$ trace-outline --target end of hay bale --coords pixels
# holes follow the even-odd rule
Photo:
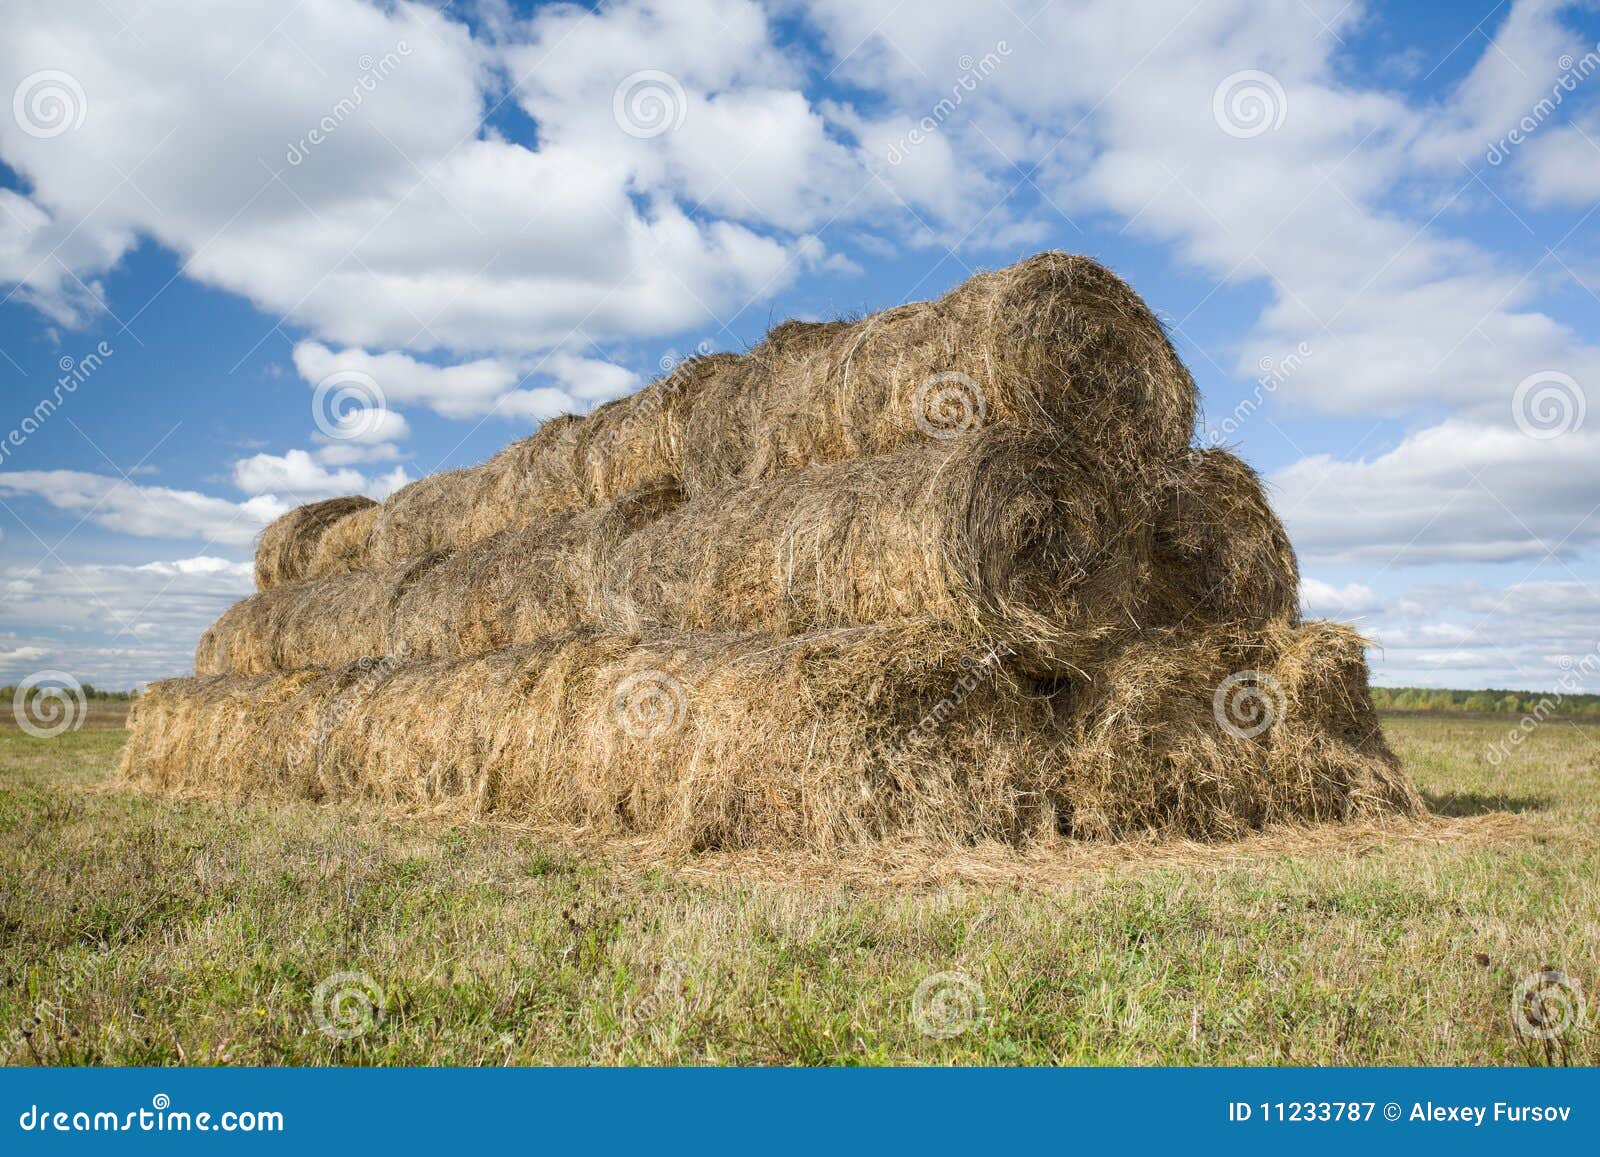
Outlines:
[[[337,520],[321,537],[306,567],[305,579],[323,578],[368,569],[373,565],[372,534],[383,509],[381,504],[372,504]]]
[[[345,496],[299,506],[270,523],[262,532],[257,543],[253,574],[258,589],[264,591],[279,585],[308,577],[309,566],[322,540],[338,523],[351,516],[376,506],[373,500],[364,496]]]
[[[1154,832],[1206,839],[1229,839],[1271,825],[1416,814],[1421,802],[1386,744],[1368,693],[1363,639],[1343,625],[1315,621],[1297,625],[1280,621],[1258,629],[1237,625],[1147,633],[1121,651],[1064,701],[1067,727],[1065,794],[1059,805],[1066,832],[1080,838],[1109,838]]]
[[[1286,531],[1270,505],[1257,472],[1232,454],[1222,449],[1193,449],[1176,459],[1153,488],[1153,572],[1149,623],[1154,626],[1203,625],[1233,622],[1261,626],[1275,620],[1295,621],[1299,615],[1299,574],[1296,556]]]

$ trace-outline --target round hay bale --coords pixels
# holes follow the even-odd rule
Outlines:
[[[665,377],[584,417],[559,417],[481,466],[422,479],[391,496],[372,531],[371,563],[385,566],[436,550],[457,549],[544,513],[593,506],[645,486],[678,481],[693,497],[733,482],[758,480],[803,466],[888,453],[904,446],[955,437],[997,423],[1066,435],[1119,477],[1135,480],[1188,445],[1195,417],[1196,388],[1156,317],[1124,281],[1088,257],[1048,251],[1011,267],[979,275],[936,300],[907,304],[857,321],[783,322],[745,356],[722,354],[687,359]]]
[[[564,414],[545,423],[534,435],[511,444],[482,465],[424,478],[400,490],[387,502],[373,534],[371,564],[390,565],[433,551],[460,549],[498,533],[523,526],[541,515],[593,507],[642,489],[677,485],[688,401],[705,382],[739,364],[740,358],[726,354],[691,358],[637,392],[606,403],[585,417]]]
[[[400,645],[393,633],[394,609],[411,584],[446,557],[437,553],[381,570],[355,572],[287,585],[246,598],[230,607],[202,636],[195,654],[196,675],[229,674],[249,675],[342,665],[359,659],[389,655]]]
[[[1363,638],[1345,626],[1315,620],[1296,626],[1280,620],[1259,628],[1231,625],[1146,632],[1059,700],[1066,728],[1062,790],[1054,802],[1065,833],[1082,838],[1117,838],[1153,832],[1202,839],[1232,839],[1271,824],[1354,819],[1421,812],[1421,801],[1386,743],[1370,698]]]
[[[135,708],[122,766],[126,781],[170,791],[371,800],[440,816],[496,815],[521,822],[631,837],[664,854],[739,848],[829,849],[908,836],[953,847],[990,839],[1024,846],[1060,838],[1234,838],[1265,826],[1418,814],[1422,804],[1384,742],[1367,693],[1361,638],[1340,625],[1316,623],[1149,633],[1117,654],[1094,678],[1051,697],[937,623],[818,632],[786,640],[750,633],[691,633],[636,640],[580,629],[463,660],[383,661],[286,676],[171,680],[154,686]]]
[[[1150,591],[1150,622],[1154,627],[1230,623],[1260,626],[1277,619],[1293,621],[1299,617],[1299,573],[1295,553],[1283,525],[1270,506],[1258,474],[1238,458],[1222,449],[1191,450],[1178,459],[1155,500],[1153,570]]]
[[[281,587],[249,597],[228,609],[203,635],[196,653],[196,674],[250,674],[340,665],[376,656],[457,657],[483,652],[599,620],[598,580],[607,562],[625,536],[681,503],[681,492],[668,485],[654,486],[594,508],[543,514],[517,530],[499,532],[458,551],[439,551],[390,566]]]
[[[942,622],[962,637],[1006,645],[1029,671],[1059,672],[1090,661],[1107,639],[1140,622],[1149,542],[1138,511],[1122,503],[1094,460],[1050,435],[999,425],[953,440],[925,440],[887,454],[785,471],[772,478],[710,491],[644,527],[620,545],[604,578],[604,624],[627,633],[741,629],[793,635],[815,630],[922,619]]]
[[[346,496],[299,506],[270,523],[261,533],[256,546],[254,573],[257,588],[262,591],[307,577],[310,563],[325,535],[342,520],[376,505],[372,499],[362,496]]]
[[[682,506],[676,489],[658,486],[589,510],[557,512],[446,555],[260,594],[227,611],[201,642],[196,671],[253,672],[340,663],[399,650],[418,656],[468,656],[584,624],[636,635],[662,631],[757,630],[784,637],[824,629],[928,619],[978,646],[998,645],[1026,671],[1055,674],[1079,670],[1142,618],[1150,543],[1141,508],[1115,495],[1094,464],[1048,436],[1000,425],[956,440],[930,442],[880,456],[821,465],[715,491]]]
[[[383,509],[382,505],[371,505],[338,520],[322,536],[305,569],[304,579],[316,579],[366,569],[372,565],[371,536]]]
[[[694,496],[733,480],[758,478],[812,463],[884,453],[904,444],[963,433],[997,422],[1066,434],[1116,472],[1131,479],[1183,450],[1191,438],[1197,403],[1194,384],[1157,319],[1128,284],[1091,258],[1051,251],[1006,268],[978,275],[934,301],[910,303],[851,323],[784,323],[748,355],[740,373],[715,376],[692,400],[682,463],[685,488]]]
[[[833,632],[787,640],[749,634],[685,635],[639,642],[580,630],[462,661],[427,660],[278,678],[185,679],[155,685],[137,717],[122,763],[125,780],[162,789],[369,800],[443,816],[491,815],[637,838],[665,854],[750,847],[825,849],[886,838],[915,837],[954,845],[994,839],[1021,844],[1054,832],[1040,778],[1052,766],[1049,704],[1021,691],[1002,664],[973,673],[973,650],[944,629],[923,625]]]
[[[603,619],[599,588],[600,577],[626,537],[682,503],[682,493],[672,484],[655,484],[594,508],[540,515],[523,527],[493,535],[445,558],[417,578],[394,604],[391,632],[401,650],[410,656],[460,658],[535,639]]]

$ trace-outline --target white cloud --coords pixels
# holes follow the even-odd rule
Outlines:
[[[1324,454],[1310,456],[1272,475],[1275,503],[1303,559],[1313,563],[1376,563],[1388,567],[1450,562],[1540,561],[1552,553],[1567,558],[1600,542],[1600,519],[1593,517],[1600,494],[1600,439],[1585,428],[1543,441],[1511,428],[1453,420],[1413,433],[1392,449],[1367,460],[1343,461]]]
[[[197,637],[224,608],[253,589],[251,564],[210,555],[135,565],[47,565],[36,568],[12,566],[0,569],[0,648],[0,683],[20,678],[46,666],[63,670],[84,681],[111,688],[127,688],[151,679],[190,673]],[[41,623],[71,624],[50,634],[42,633]]]
[[[1301,582],[1300,595],[1303,609],[1310,616],[1349,619],[1375,609],[1382,604],[1373,588],[1357,583],[1349,583],[1339,588],[1312,577],[1304,577]]]
[[[233,481],[243,493],[289,500],[293,504],[352,494],[365,494],[380,500],[409,480],[403,467],[397,467],[385,475],[370,478],[359,471],[346,467],[330,469],[306,450],[293,449],[282,455],[259,454],[234,462]]]
[[[297,370],[312,385],[340,372],[364,374],[376,384],[387,404],[422,403],[447,418],[468,419],[494,414],[506,418],[531,417],[540,421],[561,413],[582,412],[592,404],[625,394],[641,385],[639,374],[604,360],[556,351],[535,359],[487,357],[464,363],[435,365],[397,350],[374,354],[358,348],[334,350],[318,342],[308,341],[297,344],[293,355]],[[383,430],[360,413],[350,415],[349,421],[374,427],[376,441],[394,440],[405,435]],[[535,377],[554,384],[527,386]]]
[[[772,89],[758,57],[710,102],[671,167],[642,163],[652,151],[612,122],[609,89],[599,111],[582,104],[569,113],[614,138],[614,147],[586,148],[558,139],[559,113],[535,150],[483,131],[479,118],[498,98],[497,59],[462,23],[421,4],[370,5],[352,0],[305,0],[288,10],[270,0],[244,0],[221,8],[205,0],[156,0],[131,13],[114,13],[95,0],[64,0],[14,16],[0,42],[0,89],[9,92],[45,67],[70,74],[83,88],[85,117],[71,132],[41,140],[10,117],[0,118],[0,154],[29,184],[27,197],[9,197],[0,225],[0,272],[63,323],[94,307],[89,288],[143,236],[179,252],[187,275],[229,290],[338,344],[385,348],[538,350],[620,336],[661,334],[701,324],[781,287],[791,275],[791,242],[714,214],[738,202],[741,216],[780,231],[821,211],[789,183],[826,143],[801,97]],[[805,133],[806,153],[787,158],[784,138],[764,139],[752,164],[724,172],[713,160],[718,102],[766,115],[775,134]],[[634,42],[660,68],[680,68],[721,51],[701,36],[710,25],[673,20],[684,36]],[[571,21],[585,42],[612,19],[558,7],[515,29],[522,39]],[[765,26],[759,6],[728,2],[717,14],[756,31]],[[529,84],[558,68],[589,70],[594,62],[561,52]]]
[[[36,497],[99,526],[127,535],[183,540],[197,540],[229,545],[249,545],[268,522],[286,512],[288,506],[273,495],[259,495],[239,504],[188,490],[131,484],[123,479],[70,470],[12,471],[0,473],[0,496]]]
[[[1375,643],[1369,657],[1376,681],[1382,684],[1544,690],[1557,686],[1583,656],[1600,650],[1600,584],[1564,580],[1519,582],[1498,588],[1470,582],[1432,583],[1416,586],[1391,599],[1365,600],[1359,610],[1346,612],[1326,608],[1318,613],[1351,622]],[[1600,684],[1577,688],[1584,693],[1600,693]]]
[[[1600,200],[1600,115],[1573,124],[1542,130],[1513,155],[1512,164],[1517,170],[1525,198],[1535,206],[1568,205],[1586,208]],[[1590,81],[1600,87],[1600,75]]]

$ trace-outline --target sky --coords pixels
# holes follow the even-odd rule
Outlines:
[[[632,391],[693,351],[747,349],[780,319],[855,315],[937,295],[972,275],[1053,247],[1092,255],[1124,276],[1162,318],[1203,393],[1202,443],[1228,445],[1262,472],[1300,555],[1306,613],[1350,621],[1371,638],[1376,683],[1550,689],[1600,640],[1600,16],[1594,2],[1351,4],[1336,0],[812,0],[629,0],[597,6],[256,0],[0,0],[0,296],[0,684],[52,669],[113,689],[190,671],[196,637],[227,604],[249,593],[252,541],[268,521],[298,503],[352,492],[381,497],[418,476],[478,462],[547,419]]]

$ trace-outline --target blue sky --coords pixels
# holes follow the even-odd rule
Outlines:
[[[1120,271],[1162,316],[1201,387],[1209,429],[1266,474],[1301,555],[1308,612],[1354,621],[1375,639],[1374,675],[1384,683],[1547,688],[1600,643],[1600,413],[1590,413],[1600,378],[1600,13],[1592,3],[1351,5],[1317,0],[1114,3],[685,0],[601,5],[275,3],[10,4],[0,65],[0,267],[0,682],[50,667],[111,687],[185,672],[202,627],[249,587],[250,542],[267,520],[295,503],[357,490],[380,496],[410,478],[483,459],[545,418],[632,390],[693,348],[745,349],[778,319],[866,312],[926,296],[1047,247],[1090,253]],[[381,421],[318,405],[317,382],[354,371],[382,388]]]

